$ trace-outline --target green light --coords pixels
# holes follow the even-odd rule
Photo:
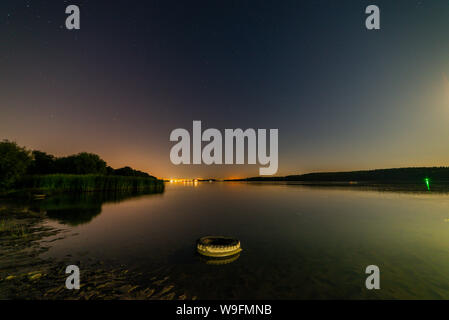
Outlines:
[[[430,179],[429,178],[425,178],[425,181],[428,191],[430,191]]]

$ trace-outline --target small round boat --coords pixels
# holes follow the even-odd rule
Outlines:
[[[234,238],[221,236],[207,236],[201,238],[197,240],[197,252],[200,254],[208,257],[219,258],[229,257],[237,254],[242,251],[240,241]]]

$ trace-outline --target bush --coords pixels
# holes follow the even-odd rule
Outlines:
[[[28,174],[49,174],[56,173],[55,157],[53,155],[47,154],[47,153],[35,150],[32,153],[33,160],[31,164],[28,169]]]
[[[24,148],[19,147],[15,142],[11,142],[7,140],[3,140],[0,144],[0,189],[7,189],[13,187],[18,180],[22,178],[31,162],[31,155],[29,151]]]
[[[128,166],[125,167],[113,170],[110,174],[120,176],[129,176],[136,177],[151,178],[155,179],[155,177],[151,176],[147,173],[137,170],[135,170],[131,168]]]
[[[57,158],[55,162],[56,168],[55,173],[78,174],[106,174],[106,162],[99,157],[98,155],[90,153],[83,152],[76,155],[61,158]]]

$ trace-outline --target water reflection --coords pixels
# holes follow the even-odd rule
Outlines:
[[[94,192],[75,194],[63,194],[36,201],[32,204],[31,209],[37,211],[42,211],[46,212],[47,217],[60,223],[71,226],[76,226],[88,223],[92,221],[97,216],[102,212],[102,205],[108,203],[119,203],[126,200],[153,194],[160,194],[164,192],[164,185],[159,185],[152,190],[138,193],[114,193]]]
[[[240,255],[240,253],[234,255],[233,256],[221,258],[215,258],[204,256],[198,254],[200,260],[204,263],[210,265],[222,265],[229,264],[239,259]]]
[[[68,233],[75,235],[53,242],[43,257],[58,258],[70,255],[71,259],[84,263],[90,259],[105,261],[114,260],[118,263],[128,265],[148,278],[154,270],[162,270],[176,286],[199,298],[210,299],[412,299],[420,298],[449,299],[448,246],[449,239],[448,222],[449,197],[446,192],[435,187],[430,191],[401,186],[303,186],[281,183],[200,183],[196,184],[167,183],[164,196],[121,197],[111,196],[82,199],[63,200],[55,197],[37,202],[50,218],[72,226],[67,227]],[[246,251],[229,263],[216,266],[200,259],[193,248],[196,240],[204,234],[226,234],[240,239]],[[365,290],[366,266],[374,264],[381,269],[381,290]]]
[[[432,189],[427,189],[426,184],[369,184],[359,183],[355,184],[347,183],[327,183],[329,184],[321,183],[307,183],[307,184],[299,182],[280,182],[287,186],[300,186],[311,189],[330,190],[343,190],[366,191],[375,191],[385,193],[403,193],[424,195],[439,194],[449,194],[449,184],[437,183],[432,184]]]

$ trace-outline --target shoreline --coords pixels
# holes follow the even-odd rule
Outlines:
[[[68,193],[74,194],[92,192],[107,193],[130,194],[143,192],[164,191],[164,180],[141,177],[97,175],[50,174],[52,175],[36,175],[26,176],[17,183],[14,188],[0,191],[0,199],[16,198],[19,199],[36,199],[36,197],[40,197],[44,198],[52,195]]]
[[[59,229],[42,224],[48,218],[44,212],[35,212],[25,205],[16,207],[10,206],[0,206],[0,213],[2,217],[0,224],[0,247],[3,254],[0,258],[0,263],[2,267],[0,271],[0,299],[23,299],[52,300],[56,299],[83,300],[97,299],[108,300],[126,299],[141,300],[194,300],[198,297],[189,295],[174,285],[162,269],[152,270],[145,274],[131,270],[128,266],[108,261],[91,261],[83,264],[83,283],[79,290],[66,290],[65,283],[67,277],[65,270],[67,266],[74,263],[73,258],[67,257],[59,259],[51,258],[40,258],[41,254],[47,251],[49,247],[45,243],[71,236],[65,229]]]

